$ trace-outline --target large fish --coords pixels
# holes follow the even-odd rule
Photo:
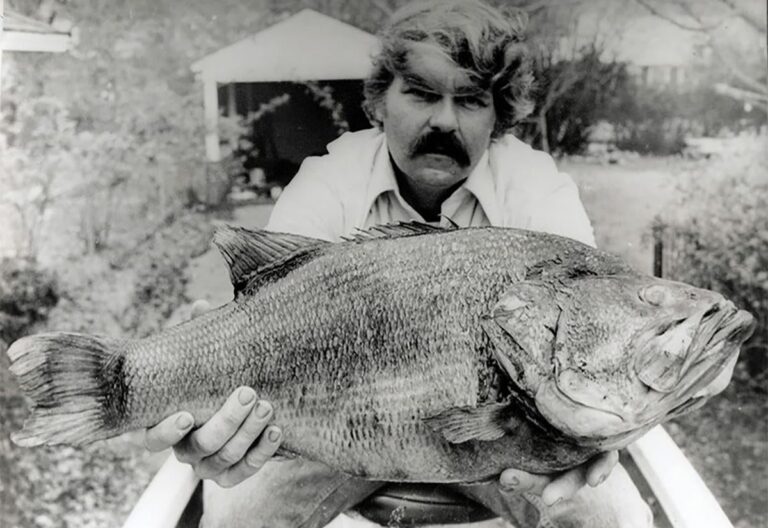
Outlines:
[[[511,466],[542,474],[575,466],[602,450],[624,446],[656,424],[696,406],[727,385],[741,344],[753,330],[753,317],[714,292],[638,274],[615,257],[572,240],[538,232],[499,228],[444,229],[413,223],[375,228],[336,245],[296,235],[221,228],[214,238],[230,267],[236,299],[219,309],[145,339],[117,339],[70,333],[51,333],[22,338],[10,347],[11,369],[36,407],[22,430],[12,436],[17,445],[84,444],[148,426],[179,410],[191,410],[197,425],[207,420],[237,386],[248,385],[275,406],[274,422],[284,428],[283,453],[321,461],[343,472],[384,481],[464,482],[485,480]]]

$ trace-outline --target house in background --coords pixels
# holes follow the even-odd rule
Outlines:
[[[61,19],[56,19],[50,24],[21,14],[12,10],[5,10],[2,22],[2,31],[0,38],[0,47],[2,51],[51,52],[57,53],[69,50],[73,43],[72,23]]]
[[[53,18],[52,23],[47,23],[21,14],[15,11],[7,9],[2,13],[2,2],[0,2],[0,32],[0,88],[2,84],[3,69],[2,64],[2,56],[4,52],[46,52],[59,53],[68,51],[76,42],[76,32],[73,28],[71,21],[60,18]]]
[[[343,129],[355,130],[370,127],[362,108],[362,81],[370,71],[371,59],[378,42],[374,36],[355,27],[310,9],[305,9],[286,19],[242,40],[209,55],[192,64],[192,70],[202,79],[206,122],[206,154],[209,162],[218,162],[223,158],[217,123],[220,115],[248,117],[259,116],[252,124],[249,136],[242,143],[252,151],[247,155],[245,170],[261,170],[269,182],[284,185],[294,175],[304,157],[324,153],[326,145],[338,136]]]
[[[753,55],[760,49],[765,56],[766,45],[765,37],[737,14],[717,9],[717,4],[700,4],[697,14],[701,20],[694,20],[674,10],[675,4],[670,4],[660,17],[636,3],[596,0],[581,5],[573,35],[567,37],[565,46],[575,50],[581,45],[596,41],[602,46],[605,59],[627,63],[629,71],[643,85],[664,88],[684,89],[697,83],[707,71],[718,65],[715,46],[723,49],[728,48],[733,54],[745,57]],[[705,30],[692,29],[703,26]],[[659,2],[652,5],[663,5]]]

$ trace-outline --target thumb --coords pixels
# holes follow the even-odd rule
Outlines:
[[[541,494],[544,488],[552,481],[552,477],[545,475],[532,474],[518,469],[511,468],[502,472],[499,479],[499,483],[502,491],[509,493],[522,493],[529,492],[537,494]]]

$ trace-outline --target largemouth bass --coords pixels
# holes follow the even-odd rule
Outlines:
[[[236,298],[225,306],[145,339],[119,339],[70,333],[49,333],[22,338],[10,347],[11,369],[36,407],[22,430],[11,437],[18,445],[84,444],[152,425],[178,410],[191,411],[197,425],[206,421],[237,386],[248,385],[274,405],[274,422],[283,428],[282,453],[320,461],[340,471],[381,481],[470,482],[491,478],[510,466],[541,474],[577,466],[600,451],[623,447],[658,423],[697,406],[727,385],[742,342],[753,332],[753,317],[714,292],[638,274],[616,257],[569,239],[537,232],[500,228],[445,229],[414,223],[378,227],[335,244],[300,236],[225,227],[213,238],[230,267]]]

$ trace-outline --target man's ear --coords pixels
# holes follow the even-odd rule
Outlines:
[[[384,100],[384,96],[374,105],[373,114],[376,121],[383,124],[383,122],[386,116],[386,104]]]

